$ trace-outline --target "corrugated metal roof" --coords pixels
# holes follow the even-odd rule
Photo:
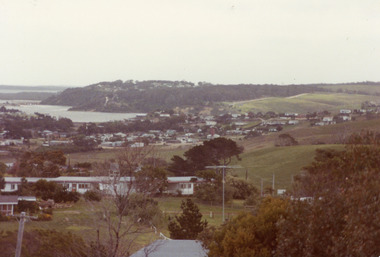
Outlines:
[[[68,183],[100,183],[105,182],[112,181],[112,177],[104,176],[92,177],[88,177],[66,176],[62,176],[60,177],[53,178],[35,177],[30,177],[24,178],[29,182],[34,183],[42,179],[59,183],[67,182]],[[187,177],[168,177],[168,182],[170,183],[174,183],[189,182],[193,179],[198,179],[196,180],[201,181],[203,180],[194,176],[189,176]],[[21,177],[4,177],[6,183],[14,183],[21,184]],[[120,177],[120,182],[125,182],[130,181],[131,177]]]
[[[133,257],[144,257],[149,255],[149,257],[207,257],[207,250],[204,250],[200,242],[195,240],[157,240],[150,245],[141,249],[137,252],[130,256]]]

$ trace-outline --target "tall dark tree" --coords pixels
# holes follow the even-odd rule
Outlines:
[[[176,155],[172,158],[172,162],[168,169],[172,172],[179,176],[188,175],[194,175],[196,171],[202,170],[206,168],[206,166],[221,165],[228,165],[231,161],[233,157],[240,159],[239,154],[243,153],[243,148],[238,146],[235,141],[225,138],[219,138],[203,142],[203,144],[194,147],[185,152],[184,155],[185,159]]]
[[[187,199],[182,201],[181,205],[182,213],[180,216],[175,216],[175,220],[171,220],[168,226],[170,233],[170,237],[173,239],[196,239],[199,233],[203,231],[207,226],[207,221],[202,221],[202,215],[199,210],[198,206],[190,199]]]

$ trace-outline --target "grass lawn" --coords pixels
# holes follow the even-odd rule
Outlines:
[[[107,227],[102,219],[102,208],[108,199],[102,199],[103,203],[93,202],[90,203],[80,199],[81,200],[69,207],[60,209],[54,209],[52,221],[29,221],[25,223],[25,230],[30,231],[36,229],[44,229],[55,230],[61,232],[70,232],[79,235],[88,243],[96,240],[97,229],[100,228],[100,238],[107,238]],[[158,232],[162,232],[164,235],[169,236],[167,228],[168,220],[168,215],[173,216],[180,213],[180,209],[181,201],[187,197],[170,197],[166,198],[155,198],[159,203],[160,208],[164,214],[164,220],[161,226],[157,228]],[[197,203],[203,216],[207,220],[210,225],[220,225],[222,222],[222,207],[218,205],[209,205]],[[147,228],[145,233],[140,233],[135,240],[136,245],[134,251],[135,251],[155,240],[158,239],[158,234],[155,234],[151,228]],[[243,210],[243,201],[234,201],[225,205],[225,218],[231,218]],[[0,234],[6,231],[17,231],[19,225],[17,221],[11,221],[9,222],[0,222]],[[209,216],[212,211],[212,217]]]
[[[44,229],[55,230],[61,232],[70,232],[76,234],[84,239],[88,244],[92,241],[96,241],[97,231],[98,228],[100,232],[100,238],[107,238],[107,226],[103,221],[101,212],[103,204],[95,202],[89,203],[82,199],[68,208],[54,209],[52,221],[29,221],[25,223],[25,230],[30,231],[36,229]],[[145,245],[159,238],[158,235],[154,234],[152,229],[146,228],[143,233],[138,234],[135,243],[136,243],[134,251],[136,251]],[[17,231],[18,227],[18,222],[14,221],[9,222],[0,222],[0,231]],[[107,201],[105,198],[103,201]]]
[[[197,202],[197,199],[192,198],[199,208],[203,216],[203,218],[207,220],[210,225],[218,226],[222,224],[222,204],[216,204],[210,205]],[[182,200],[186,200],[186,197],[167,197],[165,198],[160,198],[156,199],[159,203],[160,209],[164,212],[165,216],[173,216],[181,213],[180,207]],[[231,218],[236,215],[240,212],[244,211],[243,201],[239,200],[234,200],[225,204],[225,218]]]

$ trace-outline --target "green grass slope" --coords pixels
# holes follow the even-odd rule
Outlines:
[[[325,149],[329,148],[332,149],[341,150],[345,147],[342,145],[297,145],[299,146],[279,147],[270,147],[262,149],[256,149],[246,152],[241,155],[242,161],[235,163],[243,167],[242,169],[238,169],[230,170],[231,173],[243,178],[245,178],[247,169],[248,180],[254,184],[259,189],[261,184],[261,179],[263,179],[264,188],[272,186],[272,178],[275,173],[275,189],[283,189],[290,188],[292,180],[292,176],[299,174],[302,168],[310,164],[314,158],[316,149]]]
[[[232,102],[226,103],[234,108],[246,113],[250,111],[257,112],[264,112],[273,111],[277,113],[292,112],[304,113],[311,112],[316,112],[326,110],[332,112],[339,112],[339,110],[344,108],[355,109],[360,108],[361,104],[366,101],[380,101],[380,96],[355,94],[333,93],[311,93],[307,94],[302,94],[297,96],[284,98],[278,97],[272,97],[240,102]]]

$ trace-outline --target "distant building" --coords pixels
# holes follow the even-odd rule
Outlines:
[[[333,121],[333,117],[323,117],[322,121],[325,122],[332,122]]]
[[[349,109],[341,109],[340,112],[340,114],[350,114],[353,112]]]

